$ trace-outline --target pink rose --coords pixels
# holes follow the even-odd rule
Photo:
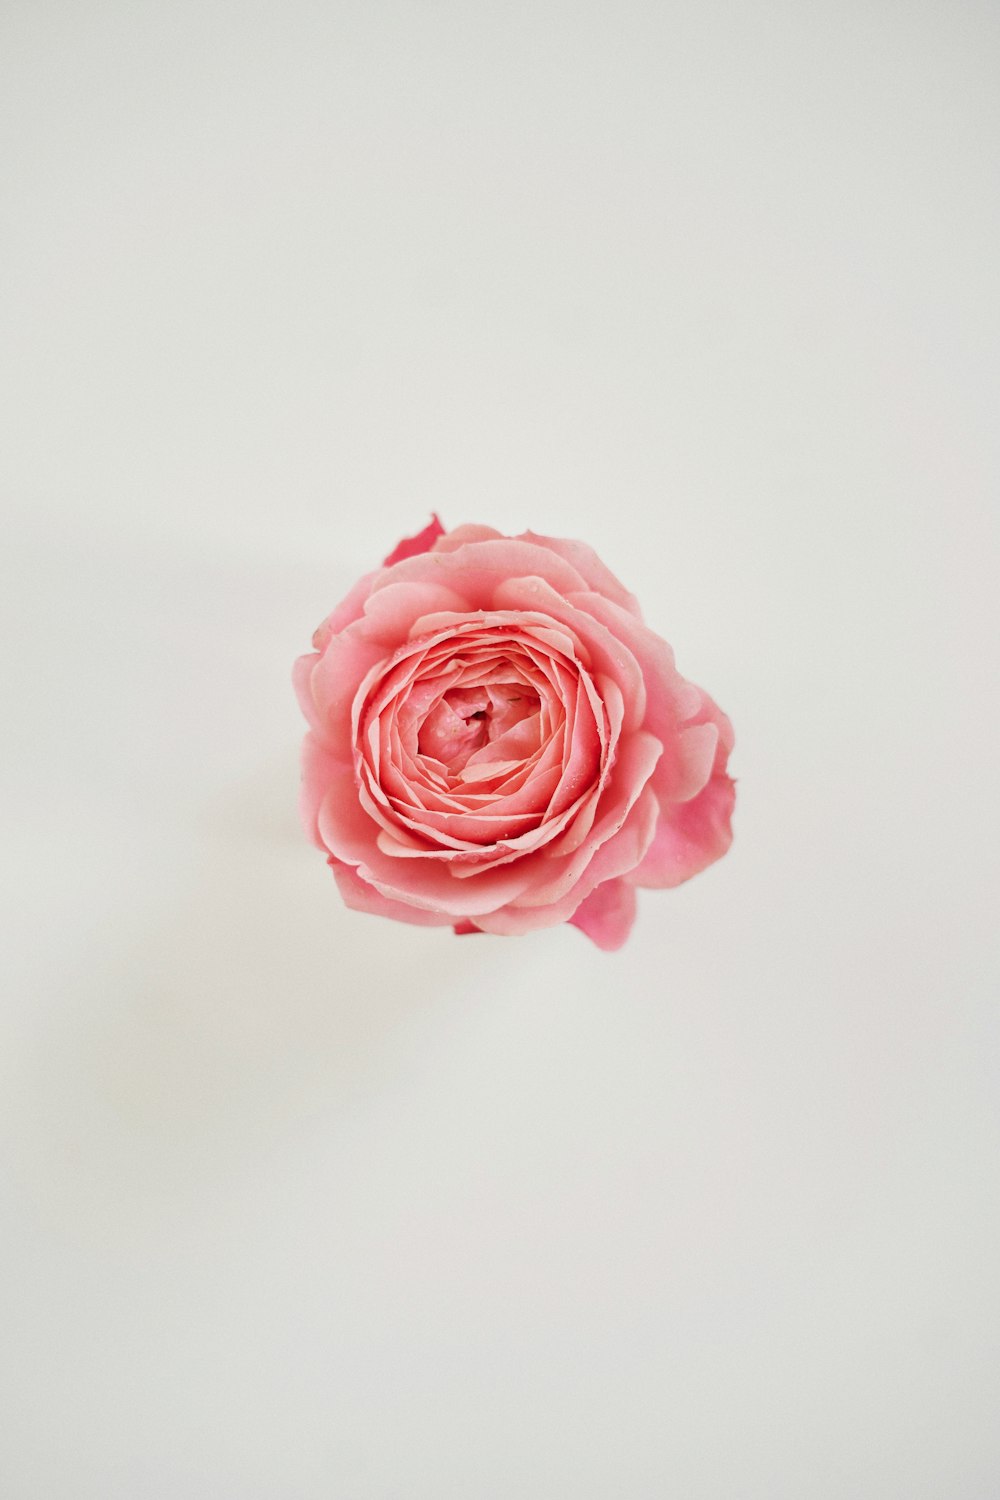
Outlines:
[[[534,535],[507,537],[486,526],[467,525],[445,533],[436,517],[422,533],[399,544],[380,570],[364,576],[315,634],[313,651],[296,662],[294,683],[310,729],[304,742],[302,812],[309,835],[325,853],[347,906],[413,923],[510,936],[570,921],[608,951],[623,944],[635,919],[636,887],[674,887],[721,857],[730,846],[734,785],[725,770],[734,739],[729,720],[703,691],[678,675],[670,647],[644,623],[636,601],[583,543]]]

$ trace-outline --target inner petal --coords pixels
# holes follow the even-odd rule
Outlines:
[[[419,754],[444,766],[453,778],[460,778],[471,757],[490,760],[490,747],[502,740],[496,751],[506,759],[514,755],[523,759],[538,748],[538,720],[540,705],[538,694],[524,683],[513,681],[491,682],[485,684],[456,686],[446,691],[423,718],[417,733],[417,749]],[[510,732],[522,724],[524,729],[515,735]]]

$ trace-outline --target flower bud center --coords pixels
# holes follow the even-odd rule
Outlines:
[[[530,739],[532,750],[537,747],[537,737],[513,732],[527,720],[538,720],[539,696],[522,682],[503,682],[450,689],[431,707],[418,728],[418,752],[444,765],[453,776],[460,778],[471,758],[482,752],[488,756],[494,744],[501,758],[523,759]]]

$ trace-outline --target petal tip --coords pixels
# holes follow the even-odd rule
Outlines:
[[[602,951],[613,952],[621,948],[627,940],[635,920],[637,903],[635,889],[620,877],[605,882],[595,888],[584,900],[569,920],[570,924],[576,926]]]
[[[413,536],[401,539],[394,549],[384,559],[383,566],[388,567],[396,563],[431,550],[438,538],[445,535],[445,531],[436,512],[432,512],[430,521],[427,526]]]

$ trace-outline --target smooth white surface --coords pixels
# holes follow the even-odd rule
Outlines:
[[[661,1500],[986,1500],[1000,1492],[996,667],[999,15],[989,4],[667,5],[10,3],[1,19],[5,766],[0,1491],[11,1500]],[[299,719],[287,684],[291,661],[347,586],[435,507],[443,518],[585,537],[638,594],[651,621],[735,720],[740,798],[732,856],[678,893],[647,893],[630,946],[606,958],[570,928],[504,942],[400,927],[347,913],[295,820]]]

